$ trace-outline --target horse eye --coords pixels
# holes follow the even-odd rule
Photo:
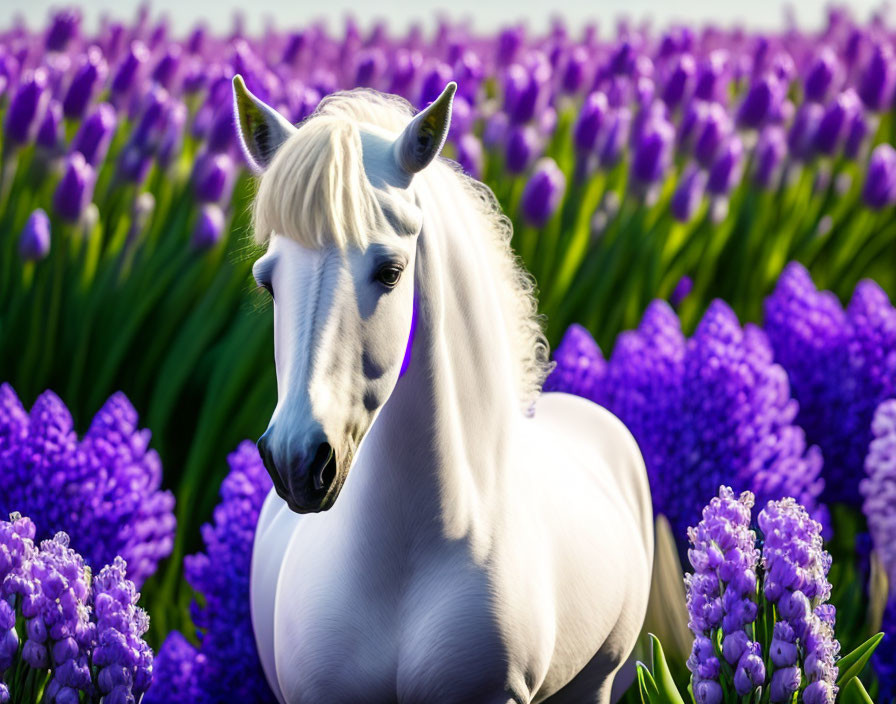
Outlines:
[[[379,269],[376,275],[376,280],[383,284],[385,287],[391,288],[395,286],[399,280],[402,272],[401,267],[389,264],[391,265],[386,265]]]

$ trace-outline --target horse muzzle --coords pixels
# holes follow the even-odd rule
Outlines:
[[[284,500],[292,511],[300,514],[321,512],[330,508],[338,495],[342,482],[339,477],[338,464],[335,452],[329,443],[324,440],[311,443],[307,449],[285,457],[280,456],[271,448],[270,429],[258,440],[257,446],[264,465],[271,477],[278,495]]]

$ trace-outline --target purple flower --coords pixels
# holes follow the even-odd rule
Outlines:
[[[64,51],[69,43],[78,33],[82,19],[80,11],[76,8],[64,8],[54,13],[45,38],[45,46],[48,51]]]
[[[80,443],[72,428],[71,417],[61,400],[49,391],[40,396],[29,413],[24,410],[11,387],[0,384],[0,512],[22,509],[38,519],[44,536],[64,527],[91,566],[97,567],[110,563],[117,554],[129,561],[129,577],[139,585],[156,570],[157,563],[172,550],[175,524],[173,513],[174,497],[168,492],[160,492],[161,469],[157,454],[148,448],[149,431],[137,429],[137,414],[122,393],[114,394],[95,416],[89,430]]]
[[[104,160],[110,142],[117,126],[117,117],[114,109],[109,103],[101,103],[95,109],[82,123],[72,142],[72,151],[79,151],[90,166],[97,167]]]
[[[536,163],[533,171],[523,191],[521,202],[521,209],[526,222],[535,227],[544,227],[553,215],[563,197],[566,184],[565,176],[551,157],[544,157]]]
[[[776,77],[766,74],[753,81],[737,112],[737,123],[742,126],[757,129],[761,127],[774,116],[784,98],[784,86]]]
[[[876,44],[872,56],[864,70],[859,85],[859,95],[869,109],[876,111],[882,110],[889,102],[893,88],[894,76],[893,58],[889,46],[884,44]]]
[[[235,177],[233,159],[225,152],[219,153],[206,153],[197,158],[193,175],[195,196],[200,203],[217,203],[230,195]]]
[[[860,482],[860,491],[864,498],[863,509],[876,552],[880,558],[893,593],[896,594],[896,399],[889,399],[882,402],[875,410],[871,426],[872,438],[864,464],[867,477]]]
[[[220,242],[224,233],[226,218],[220,207],[214,203],[206,203],[202,207],[193,232],[192,241],[192,246],[198,250],[210,249]]]
[[[728,51],[721,49],[717,49],[701,60],[698,67],[694,92],[694,97],[703,101],[715,101],[721,99],[722,78],[730,61]]]
[[[836,54],[832,48],[825,46],[818,53],[810,65],[804,81],[804,91],[806,100],[817,102],[824,102],[838,72],[839,64]]]
[[[850,159],[858,159],[863,155],[866,139],[870,130],[864,111],[858,110],[852,116],[846,128],[846,137],[844,147],[844,156]]]
[[[172,82],[179,68],[182,50],[179,44],[171,44],[167,48],[155,66],[151,74],[151,79],[166,89],[170,88]]]
[[[731,121],[725,108],[720,103],[712,103],[707,106],[706,111],[695,128],[694,156],[701,165],[708,168],[713,164],[723,144],[728,140],[732,130]]]
[[[651,184],[661,180],[665,174],[671,160],[674,135],[674,129],[667,119],[657,112],[648,118],[641,129],[634,145],[634,151],[631,167],[632,177],[642,184]]]
[[[48,79],[46,70],[42,67],[32,71],[26,71],[17,87],[6,112],[6,117],[4,125],[4,137],[14,144],[23,144],[29,141],[36,126],[36,120],[46,97],[46,91]]]
[[[62,178],[59,183],[54,193],[53,202],[54,207],[59,216],[70,222],[77,222],[85,208],[92,198],[96,177],[95,171],[78,150],[68,156]]]
[[[676,60],[663,86],[661,98],[670,110],[674,110],[682,100],[688,91],[696,73],[696,62],[690,54],[685,53],[680,55]]]
[[[571,94],[577,93],[582,87],[585,81],[585,76],[589,62],[590,56],[587,48],[580,45],[574,47],[568,52],[561,80],[561,85],[564,92]]]
[[[881,629],[885,634],[873,657],[873,663],[878,678],[879,688],[878,702],[892,702],[896,696],[896,599],[891,595],[885,609]]]
[[[620,107],[612,112],[607,122],[607,126],[604,137],[599,141],[598,150],[600,163],[605,168],[610,168],[616,165],[621,158],[623,150],[629,139],[632,119],[630,110],[626,107]]]
[[[482,144],[478,138],[471,133],[466,133],[459,138],[457,144],[457,160],[464,172],[476,179],[482,178],[483,160],[483,153]]]
[[[526,64],[513,64],[507,70],[504,81],[504,110],[513,124],[522,124],[531,120],[544,109],[548,94],[548,85],[552,76],[551,66],[544,55],[539,52],[533,52],[526,58]]]
[[[165,639],[153,664],[154,673],[153,682],[141,704],[190,704],[203,701],[203,693],[199,691],[196,682],[196,671],[205,665],[205,657],[197,652],[196,648],[178,631],[172,631]]]
[[[93,95],[96,86],[104,82],[107,71],[107,65],[100,48],[92,45],[81,59],[80,65],[73,77],[62,103],[65,116],[71,119],[80,119]]]
[[[891,205],[896,201],[896,150],[889,144],[881,143],[873,151],[870,158],[863,192],[863,197],[866,204],[873,209],[878,210]]]
[[[814,154],[814,148],[815,136],[819,125],[824,115],[824,108],[817,103],[807,102],[802,104],[796,113],[788,133],[788,145],[792,157],[802,160],[809,160]]]
[[[249,612],[249,579],[253,540],[261,506],[272,485],[253,443],[245,441],[227,458],[232,470],[221,486],[221,502],[215,509],[213,523],[202,528],[207,552],[185,558],[185,572],[188,583],[202,595],[202,605],[194,602],[191,611],[195,625],[200,632],[201,645],[195,658],[182,639],[168,637],[159,655],[159,660],[167,665],[157,673],[156,683],[147,696],[147,703],[185,704],[194,702],[190,691],[182,692],[175,689],[175,683],[185,681],[202,693],[208,701],[249,701],[275,704],[276,700],[266,682],[257,653]],[[181,654],[192,659],[193,665],[182,669],[172,666]]]
[[[762,129],[758,139],[755,154],[755,168],[754,177],[757,184],[764,188],[771,187],[778,175],[779,169],[787,150],[786,136],[783,129],[776,125],[770,125]]]
[[[848,89],[840,93],[837,97],[826,109],[819,122],[814,135],[814,146],[817,151],[826,155],[832,155],[838,148],[843,139],[846,127],[855,113],[862,110],[859,99],[854,90]]]
[[[540,150],[540,140],[535,128],[530,125],[523,126],[515,124],[510,130],[506,140],[505,151],[505,165],[510,174],[518,174],[526,171]]]
[[[691,292],[693,287],[693,280],[688,276],[683,276],[676,285],[669,299],[671,305],[675,308],[677,308]]]
[[[31,213],[20,236],[19,243],[19,252],[21,257],[26,260],[39,260],[45,258],[49,252],[51,243],[50,220],[44,211],[38,208]]]
[[[63,136],[62,133],[62,106],[57,100],[50,100],[47,105],[45,112],[37,132],[36,139],[36,144],[52,153],[56,153],[62,143]]]
[[[675,218],[682,222],[690,221],[701,202],[704,196],[707,178],[705,172],[692,163],[686,169],[681,177],[670,202],[670,208]]]
[[[743,143],[736,133],[729,138],[710,168],[706,186],[707,191],[713,195],[722,196],[727,195],[733,187],[740,179],[744,152]]]
[[[763,332],[751,325],[742,328],[733,312],[723,302],[714,300],[690,341],[684,338],[678,318],[667,303],[655,300],[648,308],[638,329],[620,334],[608,364],[596,350],[589,366],[585,357],[560,355],[564,341],[555,357],[558,364],[544,387],[556,390],[570,390],[605,406],[622,420],[637,439],[645,458],[655,511],[668,517],[675,535],[682,536],[700,515],[701,502],[694,497],[704,496],[735,476],[738,489],[750,489],[762,500],[795,495],[819,519],[826,520],[825,510],[819,505],[821,456],[817,448],[807,449],[803,431],[793,423],[798,407],[791,397],[786,371],[772,361],[772,351]],[[681,493],[680,489],[685,483],[693,490]],[[584,330],[577,330],[577,339],[587,335]],[[579,386],[563,386],[573,381]]]
[[[599,133],[606,120],[609,109],[606,95],[598,90],[588,95],[579,113],[573,129],[573,141],[578,154],[583,156],[589,154],[594,150]]]
[[[785,268],[772,295],[765,301],[765,328],[777,360],[786,370],[800,409],[795,422],[805,429],[808,442],[819,444],[824,454],[825,499],[839,501],[858,507],[861,502],[859,479],[872,434],[871,423],[874,410],[881,401],[896,394],[896,314],[885,293],[871,281],[859,282],[846,312],[832,293],[817,291],[806,269],[794,261]]]
[[[115,99],[127,95],[133,88],[141,67],[148,61],[149,51],[142,42],[136,40],[131,43],[128,53],[117,68],[110,84],[110,93]]]
[[[799,667],[793,666],[789,666],[776,670],[772,675],[769,692],[770,692],[770,701],[776,703],[791,702],[794,693],[798,691],[802,680],[802,676]]]

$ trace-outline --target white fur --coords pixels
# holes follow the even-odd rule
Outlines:
[[[509,249],[509,226],[490,196],[439,160],[402,184],[387,147],[409,118],[409,111],[375,94],[357,92],[333,99],[280,150],[271,166],[277,188],[260,185],[256,222],[271,223],[278,208],[289,217],[306,216],[323,229],[313,233],[280,221],[256,270],[270,278],[275,298],[275,343],[279,399],[268,433],[276,455],[324,433],[340,460],[341,494],[327,512],[297,516],[272,490],[261,512],[252,562],[252,617],[263,667],[280,703],[322,703],[607,702],[614,674],[632,650],[646,610],[653,550],[651,504],[643,461],[632,437],[612,414],[588,401],[558,393],[540,396],[531,415],[524,412],[545,371],[543,340],[533,311],[530,281],[516,268]],[[304,198],[302,187],[316,188],[300,135],[319,118],[321,128],[336,115],[356,126],[336,128],[358,151],[335,149],[342,159],[360,159],[370,192],[350,199],[370,212],[352,213]],[[369,279],[376,258],[385,253],[406,263],[406,272],[394,289],[385,292]],[[418,319],[410,368],[398,379],[416,296]],[[359,233],[346,226],[343,239],[325,229],[357,218],[372,229]],[[301,213],[276,203],[301,198]],[[340,199],[339,182],[317,172]],[[288,186],[284,175],[294,172],[307,175]],[[355,174],[360,166],[342,164],[342,173]]]

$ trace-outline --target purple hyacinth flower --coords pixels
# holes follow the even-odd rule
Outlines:
[[[521,205],[523,215],[527,223],[535,227],[544,227],[553,215],[563,197],[566,184],[565,176],[554,160],[549,157],[544,157],[537,162],[522,194]]]
[[[61,103],[55,100],[50,100],[47,105],[44,115],[40,123],[35,140],[37,145],[52,153],[57,152],[62,143],[62,128],[63,116]]]
[[[573,394],[590,399],[596,399],[602,378],[606,371],[606,363],[598,346],[586,329],[575,323],[568,328],[559,345],[553,350],[553,357],[557,361],[557,365],[544,384],[544,392],[559,391]]]
[[[561,80],[561,86],[564,92],[571,94],[579,93],[585,82],[587,69],[590,58],[590,54],[588,50],[585,46],[577,45],[568,52]]]
[[[891,585],[896,585],[896,399],[888,399],[879,405],[875,411],[871,427],[873,439],[870,444],[865,462],[866,478],[860,482],[860,492],[864,498],[863,509],[875,549]]]
[[[690,221],[703,199],[707,179],[705,172],[692,163],[686,169],[682,176],[670,201],[670,208],[675,218],[682,222]]]
[[[709,172],[706,188],[709,193],[719,196],[727,195],[736,183],[740,180],[744,151],[743,143],[739,136],[735,134],[729,138],[712,165]]]
[[[863,192],[863,198],[868,206],[875,210],[879,210],[896,202],[896,150],[890,145],[885,143],[877,146],[873,151],[870,158]]]
[[[96,176],[95,171],[80,152],[75,151],[67,157],[64,173],[56,189],[53,199],[54,209],[64,219],[70,222],[77,222],[85,208],[92,199]]]
[[[795,666],[790,666],[775,670],[772,676],[769,689],[771,702],[778,704],[791,701],[794,693],[798,691],[800,687],[802,679],[800,668]]]
[[[234,160],[225,152],[218,153],[208,152],[197,158],[193,176],[194,182],[194,192],[198,201],[202,203],[216,203],[229,196],[235,176]]]
[[[676,285],[669,299],[670,304],[674,307],[677,308],[691,292],[693,287],[693,280],[688,276],[683,276]]]
[[[525,172],[540,150],[540,139],[534,127],[530,126],[515,125],[510,128],[505,146],[505,166],[510,173],[517,174]]]
[[[694,151],[694,156],[701,165],[708,168],[713,164],[723,143],[728,139],[733,127],[727,111],[720,103],[712,103],[707,106],[706,111],[697,125],[695,130]]]
[[[551,79],[552,72],[550,64],[541,52],[534,52],[527,58],[526,65],[514,64],[507,69],[504,80],[504,110],[513,124],[523,124],[533,119],[545,106],[545,102],[548,97],[548,85]]]
[[[81,60],[81,64],[73,77],[62,103],[65,116],[70,119],[80,119],[83,115],[97,85],[101,85],[105,79],[107,71],[107,65],[100,48],[96,46],[91,46]]]
[[[671,160],[673,143],[675,135],[674,129],[667,119],[658,113],[654,113],[644,123],[634,145],[634,154],[632,159],[631,170],[633,178],[643,184],[651,184],[661,180],[665,175]]]
[[[730,60],[728,52],[722,49],[716,49],[700,61],[697,71],[694,90],[694,97],[699,100],[710,101],[716,101],[721,98],[722,78],[728,66]]]
[[[202,207],[195,226],[191,242],[193,247],[198,250],[210,249],[220,242],[223,236],[226,218],[220,207],[214,203],[206,203]]]
[[[661,98],[670,110],[674,110],[681,102],[689,90],[696,71],[696,62],[690,54],[682,54],[677,59],[663,86]]]
[[[354,85],[359,86],[376,86],[381,76],[385,71],[387,64],[387,60],[381,49],[374,47],[363,50],[357,55],[354,81]]]
[[[779,80],[775,76],[767,74],[758,78],[752,82],[746,95],[740,105],[737,112],[737,123],[744,127],[758,129],[776,114],[784,97],[784,88]]]
[[[72,142],[72,151],[79,151],[90,165],[96,167],[105,159],[106,153],[117,125],[117,117],[114,109],[109,103],[101,103],[94,110],[82,123]]]
[[[817,102],[824,102],[838,72],[839,64],[836,54],[832,48],[826,46],[820,50],[809,67],[804,82],[804,91],[806,100]]]
[[[610,168],[616,165],[621,159],[625,146],[628,142],[632,123],[631,111],[626,107],[620,107],[612,112],[607,121],[607,126],[603,138],[598,141],[598,152],[600,163],[604,168]]]
[[[204,658],[200,658],[196,648],[178,631],[170,631],[153,662],[153,683],[142,700],[142,704],[185,704],[202,701],[203,693],[198,690],[196,682],[197,671],[204,663]]]
[[[81,13],[76,7],[61,9],[53,14],[45,39],[45,46],[48,51],[64,51],[69,43],[78,33],[82,18]]]
[[[858,159],[863,156],[868,135],[870,131],[868,121],[863,110],[858,110],[853,115],[849,121],[846,130],[846,135],[843,152],[845,157],[851,159]]]
[[[782,127],[775,125],[768,125],[760,133],[755,152],[755,165],[754,178],[757,184],[764,188],[770,187],[777,176],[787,150],[786,136]]]
[[[418,103],[421,107],[425,107],[438,98],[447,83],[453,79],[453,71],[450,65],[437,61],[430,65],[428,69],[423,72]],[[331,91],[320,91],[323,93]]]
[[[457,143],[457,160],[464,172],[476,179],[480,179],[482,175],[483,163],[483,153],[482,144],[478,138],[471,133],[466,133],[461,136]]]
[[[47,70],[42,67],[32,71],[26,71],[18,85],[7,110],[4,126],[4,137],[12,143],[21,145],[29,141],[36,126],[35,121],[46,98],[46,91],[48,80]]]
[[[166,89],[170,88],[180,66],[182,50],[179,44],[172,44],[167,47],[164,53],[156,64],[151,74],[151,79]]]
[[[389,63],[391,76],[388,91],[408,98],[412,86],[423,63],[423,57],[419,51],[403,48],[399,48],[391,58]],[[460,74],[457,79],[462,80]]]
[[[110,94],[117,99],[130,93],[135,84],[140,69],[149,59],[150,53],[146,46],[140,40],[135,40],[131,44],[128,52],[117,68],[110,84]]]
[[[26,260],[39,260],[45,258],[49,252],[51,244],[50,222],[46,213],[41,209],[37,209],[31,213],[19,238],[19,252],[21,257]]]
[[[833,155],[838,148],[843,138],[846,129],[853,115],[862,110],[860,101],[856,93],[850,88],[841,93],[826,109],[819,122],[814,135],[814,146],[817,151],[828,156]]]
[[[605,93],[596,91],[588,95],[583,104],[573,128],[573,139],[576,150],[580,156],[588,155],[594,150],[600,131],[606,120],[609,110],[608,102]]]
[[[894,78],[894,62],[891,50],[888,45],[879,43],[875,47],[874,51],[862,75],[859,85],[859,95],[869,109],[875,111],[881,110],[889,104],[893,88]]]
[[[801,105],[797,111],[788,133],[788,145],[791,156],[796,159],[807,160],[813,156],[815,136],[824,113],[824,108],[816,102],[806,102]]]

